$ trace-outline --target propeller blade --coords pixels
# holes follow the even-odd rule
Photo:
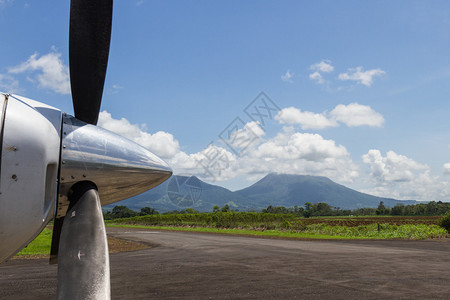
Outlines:
[[[71,85],[72,94],[75,117],[87,123],[96,125],[98,118],[106,73],[111,34],[112,14],[113,0],[71,0],[70,17],[69,44],[69,58]]]
[[[58,265],[58,276],[57,299],[110,299],[110,277],[108,248],[105,227],[98,193],[95,187],[92,183],[81,182],[77,185],[71,198],[71,204],[74,203],[65,216],[60,238]]]

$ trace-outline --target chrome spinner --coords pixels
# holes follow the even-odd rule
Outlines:
[[[158,185],[170,177],[172,173],[171,168],[161,159],[145,148],[121,136],[96,126],[85,123],[72,116],[65,114],[63,116],[60,177],[56,218],[65,217],[69,204],[68,197],[72,186],[76,183],[82,181],[91,181],[97,186],[102,206],[128,198],[148,190]]]

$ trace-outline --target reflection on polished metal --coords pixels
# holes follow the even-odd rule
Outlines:
[[[97,186],[102,206],[128,198],[148,190],[158,185],[170,177],[172,173],[171,168],[162,160],[147,149],[123,137],[99,127],[87,124],[69,115],[63,115],[63,130],[61,160],[61,168],[58,201],[57,217],[62,217],[66,214],[68,206],[68,194],[73,184],[82,181],[91,181]]]

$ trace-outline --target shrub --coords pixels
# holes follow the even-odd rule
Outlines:
[[[439,221],[439,225],[443,228],[447,230],[450,234],[450,212],[447,212]]]
[[[292,225],[288,220],[284,219],[283,219],[282,223],[281,228],[285,229],[289,229],[293,226]]]

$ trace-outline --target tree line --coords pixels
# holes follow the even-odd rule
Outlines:
[[[262,213],[279,214],[286,214],[295,215],[306,218],[320,216],[336,216],[381,215],[404,216],[441,216],[450,211],[450,202],[432,201],[428,203],[423,203],[411,205],[405,205],[399,204],[391,208],[385,206],[382,200],[376,208],[341,209],[333,207],[326,203],[313,203],[307,202],[302,206],[296,206],[288,208],[281,206],[274,206],[270,205],[261,211]],[[104,212],[104,219],[106,220],[158,214],[160,213],[153,208],[147,207],[141,208],[139,212],[132,210],[125,206],[116,206],[110,211]],[[162,214],[193,214],[200,213],[192,208],[187,208],[183,210],[174,210]],[[218,205],[213,207],[213,212],[227,212],[231,210],[228,204],[220,208]]]
[[[364,208],[348,209],[341,209],[337,207],[333,207],[325,203],[321,202],[312,204],[308,202],[305,203],[304,207],[300,207],[296,206],[287,208],[283,206],[274,206],[270,205],[261,212],[269,213],[292,214],[305,217],[326,216],[370,216],[381,215],[388,216],[386,215],[397,216],[441,216],[450,210],[450,202],[434,201],[426,203],[412,204],[408,205],[398,204],[391,208],[385,206],[383,201],[380,202],[377,208],[372,208],[368,207]]]
[[[359,208],[351,210],[349,209],[342,209],[330,206],[326,203],[314,203],[306,202],[303,207],[294,206],[293,208],[288,208],[281,206],[273,206],[269,205],[267,208],[262,210],[262,212],[269,213],[294,214],[305,217],[324,216],[330,216],[373,215],[411,216],[441,216],[450,210],[450,203],[438,201],[439,202],[432,201],[428,203],[424,203],[408,205],[399,204],[391,208],[385,206],[383,201],[380,202],[377,208]]]
[[[110,220],[114,219],[134,217],[139,216],[152,215],[161,214],[153,208],[147,207],[141,208],[139,212],[133,210],[125,206],[115,206],[111,211],[107,211],[103,212],[104,220]],[[187,208],[183,210],[175,210],[168,212],[162,214],[194,214],[200,212],[191,208]]]

